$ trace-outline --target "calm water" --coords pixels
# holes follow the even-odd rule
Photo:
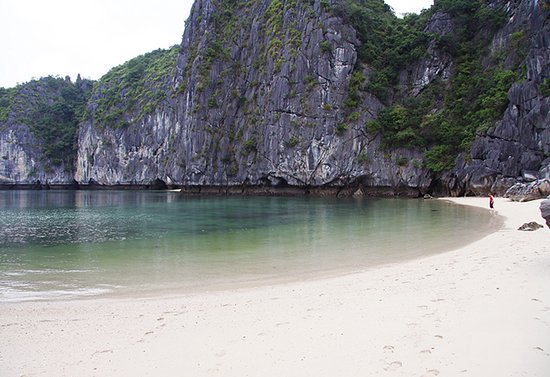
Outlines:
[[[146,295],[175,290],[192,291],[270,281],[298,279],[305,277],[363,269],[373,265],[450,249],[482,236],[495,226],[495,219],[486,211],[453,205],[440,201],[376,199],[353,200],[306,198],[251,197],[184,198],[172,192],[116,191],[0,191],[0,302],[116,294]]]

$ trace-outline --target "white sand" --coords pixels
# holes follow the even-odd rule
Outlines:
[[[228,291],[148,299],[120,299],[0,304],[0,376],[305,376],[550,376],[550,232],[548,228],[532,232],[516,231],[517,227],[528,221],[543,223],[538,207],[541,202],[515,203],[497,197],[496,210],[507,219],[502,229],[474,243],[451,252],[371,269],[360,273],[320,280]],[[457,203],[487,207],[487,198],[451,199]]]

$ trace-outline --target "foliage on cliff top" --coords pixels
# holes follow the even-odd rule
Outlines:
[[[16,94],[17,90],[16,88],[0,88],[0,123],[3,123],[7,121],[9,116],[11,107],[13,100],[14,95]]]
[[[75,155],[78,125],[85,108],[86,103],[89,96],[90,81],[78,79],[74,84],[68,77],[64,79],[50,76],[33,81],[8,89],[0,88],[0,122],[7,122],[27,125],[37,140],[45,156],[52,165],[66,164],[71,165]]]
[[[169,96],[171,92],[170,85],[178,54],[180,48],[178,44],[167,50],[159,49],[134,58],[123,64],[112,69],[98,81],[95,83],[89,107],[89,115],[98,127],[125,127],[129,121],[138,121],[147,114],[153,112],[158,105]]]
[[[401,19],[395,16],[391,7],[385,4],[383,0],[343,0],[336,3],[334,7],[335,14],[343,19],[355,28],[362,43],[358,51],[359,60],[366,62],[377,70],[384,70],[395,79],[399,69],[403,68],[407,63],[424,55],[428,41],[428,35],[422,31],[429,20],[426,11],[419,15],[411,14]]]

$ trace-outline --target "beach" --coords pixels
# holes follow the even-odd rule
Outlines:
[[[453,251],[370,268],[357,272],[296,282],[189,294],[167,294],[159,297],[91,299],[13,303],[0,303],[0,376],[409,376],[550,376],[550,231],[547,227],[533,232],[517,231],[521,224],[532,221],[544,224],[539,211],[540,200],[522,204],[495,197],[495,216],[505,217],[503,227],[483,238]],[[488,208],[488,198],[448,198],[457,204]]]

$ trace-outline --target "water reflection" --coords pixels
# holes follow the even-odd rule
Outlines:
[[[0,191],[0,297],[30,297],[30,291],[42,296],[45,292],[80,292],[76,295],[124,289],[134,290],[138,287],[169,286],[186,287],[205,286],[218,282],[251,280],[337,268],[360,268],[376,262],[411,256],[430,249],[440,250],[484,232],[490,225],[486,213],[437,201],[407,200],[335,200],[308,198],[231,197],[185,198],[170,192],[122,191]]]
[[[150,195],[143,192],[107,191],[0,191],[0,245],[36,244],[49,245],[57,245],[67,243],[77,243],[100,242],[147,237],[146,229],[153,219],[153,214],[149,214],[144,207],[160,203],[169,204],[176,200],[176,194],[162,193]],[[156,215],[162,216],[162,212]]]
[[[64,208],[68,207],[75,208],[115,206],[133,204],[133,205],[158,202],[170,203],[174,201],[178,200],[178,194],[170,192],[160,192],[156,193],[140,191],[132,191],[126,190],[116,191],[110,190],[102,191],[42,190],[0,190],[0,210],[11,209],[40,208],[47,208],[51,207],[60,208]]]

